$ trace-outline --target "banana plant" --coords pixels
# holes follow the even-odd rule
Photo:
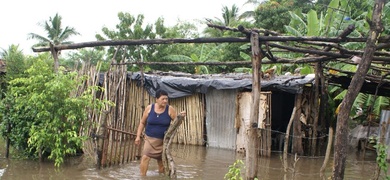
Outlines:
[[[362,93],[359,93],[353,104],[350,114],[351,118],[357,120],[361,123],[359,124],[364,123],[368,120],[370,115],[375,118],[373,119],[375,120],[379,120],[380,114],[382,109],[385,109],[390,107],[390,97],[378,96],[375,99],[375,95]],[[341,102],[345,97],[347,90],[342,90],[340,94],[339,92],[333,99],[338,102]],[[334,88],[331,88],[330,93],[334,93],[341,89]]]

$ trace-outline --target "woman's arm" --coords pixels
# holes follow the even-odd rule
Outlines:
[[[170,116],[172,120],[176,120],[174,119],[178,116],[177,115],[175,108],[174,108],[171,106],[169,106],[169,116]]]
[[[145,109],[143,113],[143,115],[140,121],[140,123],[137,130],[137,135],[135,140],[135,144],[138,145],[140,144],[140,140],[141,134],[143,131],[146,125],[146,121],[148,116],[151,109],[151,105],[148,105]]]
[[[174,120],[175,120],[178,114],[177,113],[175,109],[176,108],[174,108],[171,106],[169,106],[169,115],[173,121]],[[186,116],[186,111],[183,111],[181,112],[180,113],[181,116]]]

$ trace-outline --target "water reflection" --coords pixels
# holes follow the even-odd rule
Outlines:
[[[34,161],[10,159],[0,159],[0,173],[1,179],[23,180],[32,179],[50,179],[93,180],[139,179],[144,180],[152,180],[167,179],[157,171],[157,162],[153,160],[150,163],[149,170],[146,177],[139,177],[139,161],[135,161],[125,164],[98,170],[88,160],[81,158],[75,158],[68,161],[60,168],[54,168],[53,163],[48,162],[40,163]],[[172,154],[177,165],[177,171],[178,179],[223,179],[228,170],[229,165],[233,164],[237,158],[245,161],[243,156],[230,150],[187,145],[180,145],[174,144],[172,148]],[[302,157],[298,160],[293,169],[293,157],[291,156],[289,160],[290,171],[286,174],[283,171],[283,166],[280,153],[274,153],[271,158],[259,158],[259,171],[260,179],[270,180],[279,179],[290,179],[305,180],[320,179],[319,170],[323,162],[323,158],[314,158]],[[345,179],[371,179],[375,168],[375,153],[367,153],[364,162],[358,154],[351,153],[347,160],[348,164],[345,173]],[[333,161],[331,159],[326,171],[327,176],[331,176],[332,165]]]

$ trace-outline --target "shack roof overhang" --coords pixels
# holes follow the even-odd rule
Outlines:
[[[222,90],[234,89],[243,90],[251,90],[252,86],[252,75],[243,73],[225,74],[194,75],[185,73],[156,73],[150,74],[146,73],[142,75],[139,71],[127,74],[129,79],[137,81],[137,85],[141,85],[141,80],[144,79],[144,86],[150,95],[155,96],[155,91],[158,89],[162,89],[168,92],[170,98],[177,98],[191,95],[195,93],[206,93],[211,88]],[[304,86],[311,85],[314,81],[314,74],[307,75],[301,75],[297,76],[291,75],[287,76],[285,75],[277,76],[271,80],[267,80],[263,79],[261,82],[261,87],[262,91],[281,91],[294,94],[302,93]]]
[[[365,79],[362,86],[360,90],[361,93],[365,93],[374,95],[390,97],[390,84],[388,80],[380,82]],[[339,86],[343,88],[344,89],[348,89],[350,84],[352,80],[352,76],[343,76],[333,75],[329,75],[328,80],[330,84]]]

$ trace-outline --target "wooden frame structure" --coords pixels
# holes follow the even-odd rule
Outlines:
[[[33,48],[34,52],[54,51],[57,52],[62,50],[101,46],[111,46],[155,44],[188,43],[222,43],[226,42],[233,43],[251,43],[252,49],[252,62],[245,61],[231,62],[230,64],[246,64],[251,63],[253,71],[253,96],[254,102],[251,116],[251,120],[258,120],[258,99],[261,89],[259,85],[261,81],[259,69],[261,69],[261,64],[276,63],[313,63],[316,68],[315,93],[312,98],[317,100],[320,99],[319,103],[313,103],[314,107],[313,137],[317,137],[318,129],[317,130],[318,123],[324,121],[322,113],[326,107],[326,92],[325,88],[329,82],[337,84],[344,84],[346,81],[341,81],[335,76],[331,74],[324,74],[323,69],[334,70],[339,72],[343,72],[342,70],[327,66],[325,62],[334,61],[338,61],[342,63],[352,63],[345,60],[353,56],[363,56],[363,51],[350,50],[343,47],[340,43],[349,42],[366,42],[368,38],[350,38],[346,37],[355,29],[353,25],[348,26],[338,37],[329,38],[319,37],[302,37],[282,36],[278,33],[266,30],[254,29],[246,29],[241,26],[237,28],[232,28],[208,24],[209,27],[217,28],[223,30],[241,32],[247,37],[237,38],[208,38],[186,39],[164,39],[136,40],[102,41],[79,43],[67,45],[58,45],[51,47]],[[254,151],[258,146],[256,139],[258,133],[256,128],[252,128],[248,134],[252,138],[248,143],[247,160],[247,176],[254,177],[257,175],[257,158],[258,154]],[[372,84],[376,85],[377,89],[387,92],[390,88],[390,80],[388,76],[390,73],[390,68],[383,67],[372,65],[370,69],[380,70],[383,75],[372,75],[365,77]],[[379,37],[377,47],[373,53],[372,62],[377,63],[386,64],[390,64],[390,52],[382,51],[390,47],[389,41],[390,37]],[[307,54],[306,57],[295,59],[280,58],[273,56],[271,48],[285,50],[291,52]],[[137,64],[141,65],[152,64],[171,64],[167,62],[122,62],[112,64],[117,65]],[[229,63],[214,63],[198,62],[196,63],[174,63],[178,64],[205,65],[217,65],[221,64],[228,65]],[[312,141],[312,151],[315,152],[316,148],[316,142]],[[114,132],[120,132],[113,128],[107,128]],[[268,57],[268,61],[262,61],[264,57]],[[292,116],[297,116],[296,111],[294,111]],[[355,72],[347,72],[352,76]],[[287,42],[293,42],[291,47]],[[300,109],[299,104],[294,109]],[[291,116],[291,120],[298,119]],[[363,85],[362,89],[367,88]],[[105,132],[101,135],[107,134]],[[372,93],[372,91],[366,90]]]

